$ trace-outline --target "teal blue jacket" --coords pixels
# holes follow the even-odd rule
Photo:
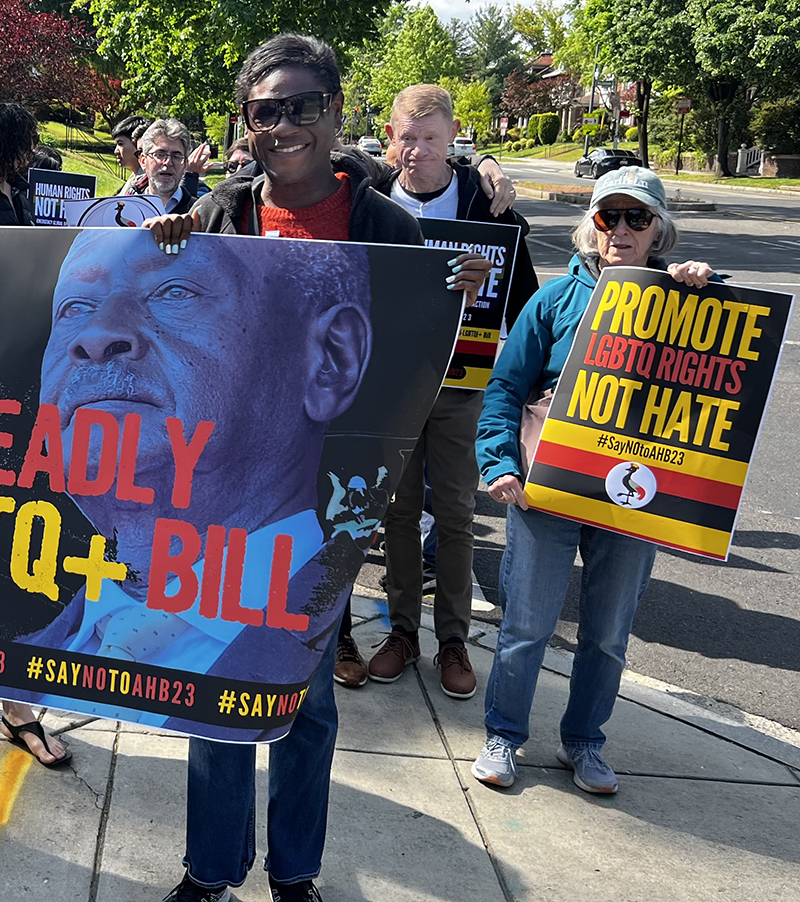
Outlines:
[[[485,482],[489,484],[501,476],[512,474],[524,479],[520,458],[518,440],[522,409],[535,385],[542,391],[554,389],[571,348],[576,330],[595,286],[595,279],[581,263],[577,254],[570,261],[568,275],[550,280],[536,292],[523,309],[510,333],[485,391],[483,411],[479,422],[476,447],[479,465]]]
[[[522,470],[518,445],[522,409],[534,386],[541,392],[555,388],[573,343],[576,331],[597,282],[576,253],[569,262],[569,274],[549,281],[537,291],[523,309],[511,331],[485,391],[483,410],[479,421],[476,447],[479,466],[485,482],[489,484],[505,474],[517,475],[523,482],[526,475]],[[652,258],[647,265],[661,269],[667,268],[663,260]],[[715,273],[710,277],[710,281],[721,282],[721,278]]]

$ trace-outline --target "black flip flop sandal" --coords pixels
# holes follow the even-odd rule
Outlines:
[[[53,754],[49,747],[44,729],[38,721],[16,726],[12,725],[3,715],[2,723],[13,736],[8,741],[18,746],[33,756],[43,766],[47,768],[54,768],[62,766],[71,760],[73,754],[67,749],[64,756],[52,762],[44,762],[34,754],[25,741],[20,738],[23,733],[27,732],[37,737],[42,743],[48,753]]]

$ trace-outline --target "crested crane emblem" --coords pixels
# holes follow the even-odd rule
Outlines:
[[[623,462],[613,467],[606,476],[605,483],[606,492],[611,500],[619,506],[634,509],[641,508],[650,502],[657,493],[657,484],[656,477],[650,469],[642,464],[631,462]]]

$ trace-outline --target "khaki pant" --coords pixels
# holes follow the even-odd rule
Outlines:
[[[432,489],[433,509],[438,535],[436,554],[436,589],[434,603],[434,619],[437,638],[442,642],[452,637],[467,639],[471,614],[473,541],[472,522],[479,475],[475,453],[477,422],[482,408],[483,392],[449,388],[442,388],[418,442],[409,459],[386,518],[385,533],[389,613],[391,624],[412,631],[419,628],[422,602],[422,560],[420,520],[424,504],[426,467],[428,482]]]

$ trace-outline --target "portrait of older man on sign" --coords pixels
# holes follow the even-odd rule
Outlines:
[[[39,422],[48,415],[58,418],[66,491],[99,533],[114,549],[87,584],[47,628],[18,641],[61,650],[265,683],[300,683],[311,675],[341,608],[342,573],[359,567],[363,553],[346,529],[326,538],[317,517],[317,479],[326,425],[351,407],[370,358],[372,339],[369,261],[364,246],[245,238],[198,237],[178,259],[161,253],[147,232],[86,231],[77,237],[63,263],[53,297],[52,329],[42,362]],[[170,725],[166,717],[140,712],[113,712],[103,703],[97,713]],[[337,558],[338,572],[327,572],[330,555]],[[58,706],[59,698],[46,696],[38,702]],[[269,250],[256,254],[250,244],[256,241]],[[288,578],[288,592],[276,590]]]

